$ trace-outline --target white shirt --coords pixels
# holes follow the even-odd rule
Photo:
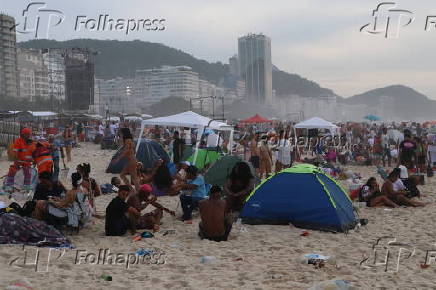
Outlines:
[[[401,179],[398,179],[397,181],[393,183],[393,190],[396,191],[405,190],[406,188],[403,183]]]
[[[191,130],[185,130],[184,133],[185,144],[187,145],[191,145]]]
[[[104,126],[101,124],[100,123],[98,130],[100,135],[104,135]]]
[[[401,179],[407,179],[408,177],[408,172],[407,168],[403,165],[401,165],[398,167],[401,171],[400,176]]]
[[[383,149],[388,148],[389,146],[389,136],[386,134],[382,134],[381,139],[381,144]]]
[[[116,125],[114,124],[110,124],[109,129],[110,127],[110,131],[112,135],[116,135],[115,134]]]
[[[291,144],[289,140],[285,139],[281,139],[278,144],[277,146],[278,152],[277,160],[284,165],[290,165],[291,161],[291,153],[293,149]]]

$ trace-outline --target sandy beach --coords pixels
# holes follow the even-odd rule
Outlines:
[[[435,179],[429,178],[421,189],[424,201],[432,203],[423,208],[400,208],[396,209],[374,208],[359,208],[359,217],[369,219],[368,225],[344,234],[338,234],[310,231],[308,236],[300,236],[302,230],[289,226],[243,225],[245,231],[233,228],[228,242],[218,243],[199,239],[197,235],[199,217],[195,215],[193,225],[187,225],[165,214],[161,230],[174,229],[176,234],[164,235],[158,232],[155,237],[134,242],[131,235],[123,237],[104,237],[104,220],[95,219],[78,234],[69,235],[76,249],[67,250],[60,258],[61,252],[52,251],[48,271],[44,272],[48,257],[48,249],[40,249],[41,270],[37,272],[34,265],[23,265],[22,261],[26,252],[30,260],[35,259],[36,248],[0,245],[0,287],[4,287],[26,278],[35,289],[152,289],[306,289],[321,281],[336,279],[346,280],[357,289],[435,289],[436,261],[427,268],[419,266],[426,261],[426,254],[433,250],[436,258],[436,233],[433,222],[436,218],[435,191]],[[100,249],[123,255],[132,254],[140,248],[160,250],[165,264],[145,264],[130,265],[128,270],[125,264],[109,265],[85,263],[83,258],[76,261],[77,256],[98,253]],[[100,183],[109,183],[111,175],[103,173],[114,151],[102,151],[94,144],[82,143],[80,148],[74,150],[73,161],[69,166],[73,167],[82,162],[90,162],[92,166],[92,175]],[[375,265],[373,247],[381,237],[391,237],[404,246],[392,244],[390,248],[390,258],[387,269],[385,265]],[[317,269],[312,265],[300,262],[302,255],[310,253],[322,254],[331,257],[323,268]],[[180,215],[181,211],[177,197],[163,197],[160,202]],[[376,175],[374,167],[347,167],[363,176],[363,180]],[[106,206],[115,194],[111,194],[97,198],[97,212],[103,215]],[[3,158],[0,164],[0,174],[5,175],[9,163]],[[201,263],[201,256],[213,256],[217,259],[209,263]],[[382,249],[377,252],[379,263],[387,252]],[[113,281],[106,281],[101,278],[101,274],[112,275]],[[9,265],[15,258],[20,258],[21,264],[17,262]],[[0,200],[9,203],[6,196],[0,196]],[[399,258],[399,247],[403,249]],[[389,239],[380,242],[386,244]]]

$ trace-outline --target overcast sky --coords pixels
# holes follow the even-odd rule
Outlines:
[[[410,86],[436,100],[436,63],[434,54],[436,50],[436,29],[425,31],[426,18],[430,15],[436,15],[436,0],[408,0],[396,1],[398,9],[410,10],[416,19],[410,25],[401,29],[398,38],[385,39],[381,34],[375,35],[358,32],[362,26],[373,21],[372,12],[381,1],[365,0],[269,0],[167,0],[163,1],[131,0],[118,1],[112,0],[54,0],[45,2],[48,8],[60,10],[65,14],[65,21],[50,31],[50,39],[65,40],[75,38],[85,38],[131,40],[137,39],[153,42],[158,42],[185,51],[199,58],[214,62],[218,61],[227,62],[229,57],[237,52],[237,38],[250,32],[267,34],[272,40],[272,55],[273,63],[284,71],[295,73],[317,82],[321,85],[332,89],[338,94],[346,97],[379,87],[395,84],[402,84]],[[99,14],[108,14],[113,18],[139,19],[152,18],[164,18],[166,29],[158,32],[136,31],[127,35],[123,32],[81,31],[74,31],[76,17],[82,15],[88,18],[98,18]],[[15,17],[18,23],[23,20],[21,13],[30,2],[18,0],[0,0],[0,10]],[[30,36],[18,35],[18,41],[27,40]],[[408,20],[404,17],[402,23]]]

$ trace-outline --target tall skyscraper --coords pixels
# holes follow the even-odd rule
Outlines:
[[[66,103],[68,110],[88,110],[90,106],[94,104],[94,64],[91,58],[89,49],[84,48],[73,48],[67,50],[65,54],[65,89]]]
[[[239,69],[241,78],[245,81],[247,97],[249,101],[253,101],[259,104],[273,104],[272,81],[271,43],[270,38],[262,34],[249,34],[245,36],[238,38],[238,49]]]
[[[15,19],[12,17],[4,14],[0,14],[0,98],[16,98],[19,94],[19,86],[17,64],[16,33],[15,28]]]

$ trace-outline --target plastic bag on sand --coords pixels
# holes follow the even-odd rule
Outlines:
[[[347,281],[341,280],[328,280],[330,281],[325,281],[317,284],[307,289],[310,290],[350,290],[352,289],[349,285]]]
[[[316,261],[323,261],[325,262],[330,259],[330,256],[326,256],[319,254],[304,254],[300,259],[301,263],[304,264],[313,264],[315,260]]]

